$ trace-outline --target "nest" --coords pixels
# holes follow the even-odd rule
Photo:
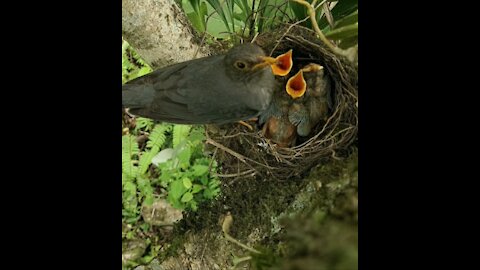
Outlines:
[[[291,25],[272,32],[260,34],[254,41],[271,55],[277,56],[293,48],[293,57],[294,65],[291,74],[295,74],[298,69],[309,63],[316,63],[322,65],[331,79],[332,85],[333,108],[325,122],[321,122],[315,126],[309,137],[297,139],[296,146],[288,148],[279,147],[263,136],[260,127],[250,130],[240,124],[231,124],[220,126],[207,126],[207,143],[215,147],[214,152],[222,168],[221,177],[235,179],[249,177],[273,178],[279,180],[286,180],[295,177],[300,177],[314,166],[331,158],[339,159],[348,156],[357,140],[358,122],[358,108],[357,67],[347,60],[335,54],[320,41],[312,30],[296,25]]]

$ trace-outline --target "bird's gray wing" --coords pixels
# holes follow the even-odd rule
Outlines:
[[[225,74],[223,63],[223,56],[213,56],[203,59],[199,59],[177,64],[151,73],[132,83],[138,87],[136,96],[141,96],[142,105],[130,110],[133,114],[173,123],[192,124],[221,123],[232,122],[245,119],[257,113],[244,105],[238,90],[245,86],[240,82],[236,83],[229,81]],[[127,91],[134,92],[135,86],[130,86]]]

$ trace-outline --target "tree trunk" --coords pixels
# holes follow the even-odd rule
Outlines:
[[[208,55],[208,50],[199,46],[199,39],[182,10],[177,5],[174,0],[122,0],[122,36],[150,66],[154,69]]]

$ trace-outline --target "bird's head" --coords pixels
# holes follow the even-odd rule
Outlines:
[[[275,75],[284,76],[288,74],[293,66],[292,57],[292,50],[275,58],[266,56],[263,50],[257,45],[250,43],[238,45],[229,51],[225,57],[225,62],[229,70],[230,75],[236,77],[243,77],[265,70],[266,67],[271,67],[272,73]]]

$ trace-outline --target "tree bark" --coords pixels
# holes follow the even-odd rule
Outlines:
[[[208,55],[208,48],[200,48],[199,41],[194,30],[183,12],[173,0],[122,0],[122,36],[150,66],[154,69]]]

